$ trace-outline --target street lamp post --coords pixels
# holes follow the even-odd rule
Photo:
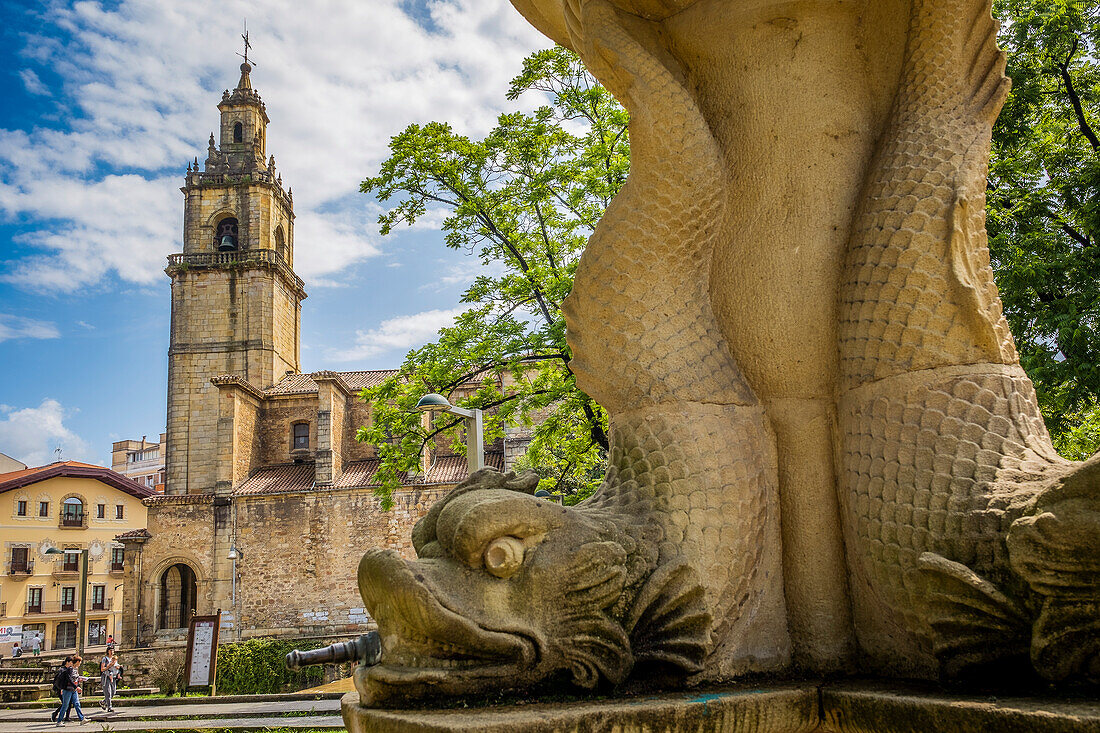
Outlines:
[[[243,554],[234,545],[230,549],[227,556],[232,562],[232,598],[233,620],[234,628],[236,632],[235,636],[240,639],[240,625],[241,621],[237,606],[237,563],[238,559],[243,559]]]
[[[483,424],[482,410],[476,408],[470,409],[463,408],[452,405],[447,398],[439,394],[431,393],[423,396],[416,405],[416,410],[422,412],[445,412],[465,418],[467,455],[470,475],[484,467]]]
[[[89,565],[89,550],[85,547],[81,552],[81,574],[79,596],[78,622],[76,643],[77,655],[82,657],[84,652],[84,644],[86,628],[87,604],[87,589]],[[44,554],[66,554],[64,550],[56,547],[47,548]]]

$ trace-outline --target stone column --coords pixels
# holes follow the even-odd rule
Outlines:
[[[342,473],[342,442],[346,402],[350,392],[337,373],[330,371],[321,371],[309,375],[318,385],[317,441],[315,455],[315,481],[318,486],[332,486]]]

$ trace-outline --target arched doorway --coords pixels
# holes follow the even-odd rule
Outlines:
[[[196,611],[197,587],[195,572],[185,563],[177,563],[166,569],[161,576],[160,585],[160,629],[185,628]]]

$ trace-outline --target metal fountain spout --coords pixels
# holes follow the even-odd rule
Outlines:
[[[365,666],[373,666],[379,662],[382,650],[380,637],[377,631],[371,631],[352,641],[341,642],[322,648],[308,651],[294,650],[287,654],[285,662],[288,668],[295,670],[308,666],[330,663],[340,663],[350,661],[356,661]]]

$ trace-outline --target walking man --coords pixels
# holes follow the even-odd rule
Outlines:
[[[36,657],[40,655],[42,647],[42,641],[40,637],[40,633],[36,632],[33,638],[30,643],[33,655]]]

